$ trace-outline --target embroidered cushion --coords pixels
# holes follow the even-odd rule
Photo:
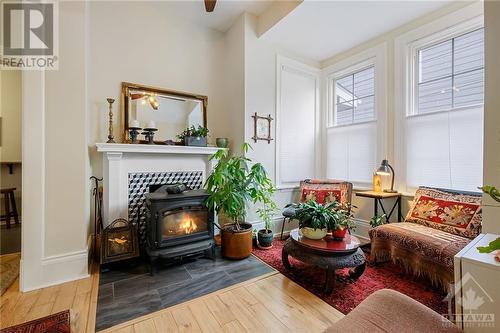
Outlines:
[[[347,182],[330,180],[303,180],[300,185],[300,202],[306,202],[312,200],[321,204],[337,201],[343,204],[350,203],[351,200],[352,184]]]
[[[411,208],[406,217],[405,222],[409,222],[421,224],[436,229],[444,231],[460,236],[470,238],[474,238],[481,232],[481,222],[482,218],[481,211],[481,194],[462,194],[424,187],[420,187],[417,191]]]

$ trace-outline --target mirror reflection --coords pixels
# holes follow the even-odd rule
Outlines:
[[[178,141],[177,136],[187,128],[193,126],[206,126],[205,118],[206,97],[184,93],[171,92],[159,89],[140,86],[127,86],[124,82],[125,120],[125,135],[129,128],[135,127],[143,129],[150,128],[156,128],[154,140],[157,142],[164,142],[168,140],[174,141]]]

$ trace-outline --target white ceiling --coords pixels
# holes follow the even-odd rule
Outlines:
[[[217,0],[215,10],[211,13],[205,12],[204,0],[186,0],[182,1],[168,1],[166,4],[169,10],[173,12],[178,16],[206,27],[212,28],[222,32],[226,32],[243,12],[251,13],[258,16],[264,12],[271,3],[273,1],[259,0],[248,1],[232,0]]]
[[[391,30],[410,21],[433,11],[451,2],[450,0],[443,1],[313,1],[306,0],[287,16],[270,30],[264,34],[263,38],[284,48],[314,60],[321,61],[343,51],[347,50],[368,40]]]

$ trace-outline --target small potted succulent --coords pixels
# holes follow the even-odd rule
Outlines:
[[[324,238],[327,234],[329,229],[333,229],[336,223],[338,216],[337,212],[335,210],[338,206],[338,202],[333,202],[323,205],[311,200],[311,201],[295,204],[294,203],[295,211],[295,217],[299,222],[299,227],[303,235],[308,238],[317,240]]]
[[[208,128],[204,127],[200,125],[196,128],[194,125],[182,131],[177,137],[184,145],[189,146],[199,146],[206,147],[207,145]]]

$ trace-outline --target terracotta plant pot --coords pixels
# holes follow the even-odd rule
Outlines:
[[[347,232],[347,228],[343,228],[345,229],[337,229],[332,232],[332,235],[334,239],[341,240],[345,237]]]
[[[316,229],[308,227],[303,227],[305,228],[301,228],[302,234],[306,237],[310,239],[317,240],[324,238],[327,235],[328,231],[326,228],[320,229]]]
[[[252,249],[252,225],[245,223],[240,223],[241,230],[237,231],[235,229],[235,224],[225,225],[221,231],[222,239],[222,256],[231,259],[242,259],[246,258],[251,255]]]
[[[259,247],[264,249],[268,249],[272,248],[273,237],[274,235],[272,231],[273,230],[263,229],[258,231],[258,243]]]

